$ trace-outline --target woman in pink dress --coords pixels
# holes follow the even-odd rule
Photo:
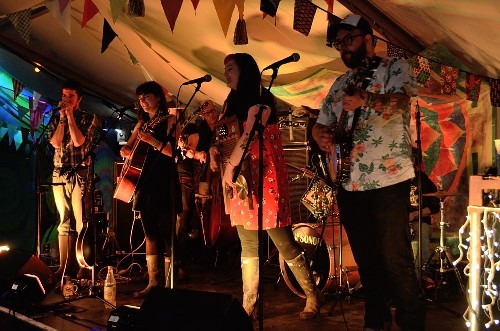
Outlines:
[[[299,316],[303,319],[309,319],[318,316],[320,308],[320,294],[315,285],[303,249],[293,238],[286,165],[283,154],[283,149],[277,122],[277,111],[274,96],[262,86],[259,68],[253,57],[245,53],[236,53],[227,56],[224,62],[227,85],[231,90],[224,104],[221,120],[236,118],[243,132],[232,150],[224,156],[223,182],[226,186],[226,210],[229,210],[232,225],[236,227],[242,245],[241,260],[243,287],[243,307],[249,315],[253,314],[258,295],[259,271],[258,206],[261,201],[263,206],[262,229],[266,231],[290,268],[306,296],[306,306]],[[248,152],[245,157],[245,168],[240,174],[245,177],[244,181],[233,182],[234,171],[242,156],[255,120],[255,115],[262,109],[263,141],[261,146],[257,132],[250,144]],[[263,197],[258,196],[259,168],[259,152],[261,148],[263,153]],[[211,149],[211,168],[215,171],[218,167],[215,149]],[[242,184],[246,181],[246,187],[242,191]]]

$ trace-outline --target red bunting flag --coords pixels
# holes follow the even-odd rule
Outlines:
[[[192,2],[195,12],[197,8],[200,0],[191,0],[191,1]]]
[[[24,84],[21,83],[21,82],[14,78],[12,78],[13,88],[13,92],[14,102],[24,88]]]
[[[92,19],[99,11],[99,10],[96,5],[91,1],[93,0],[85,0],[84,5],[83,17],[81,27],[84,28],[90,19]]]
[[[458,77],[458,69],[456,68],[443,65],[441,65],[440,75],[441,83],[441,94],[455,95],[456,93],[456,85]]]
[[[334,0],[324,0],[327,4],[328,5],[327,10],[328,13],[333,13],[333,6]]]
[[[495,107],[500,107],[500,80],[496,79],[490,78],[490,95],[491,105]]]
[[[481,76],[469,73],[467,73],[466,76],[465,84],[466,90],[466,100],[468,100],[472,101],[472,106],[473,108],[477,106],[477,103],[480,91],[481,81]]]
[[[310,32],[316,11],[317,8],[314,4],[307,0],[295,0],[294,10],[294,14],[293,29],[307,36]]]
[[[35,109],[33,109],[35,105],[33,104],[35,103],[33,97],[29,97],[30,115],[30,130],[32,134],[35,131],[38,126],[43,115],[48,105],[45,101],[39,100],[38,101]]]
[[[161,3],[166,17],[169,23],[172,32],[173,32],[175,25],[177,19],[179,15],[183,0],[161,0]]]

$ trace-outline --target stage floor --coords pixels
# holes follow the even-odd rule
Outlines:
[[[276,257],[272,257],[263,270],[263,330],[362,330],[364,309],[362,285],[352,291],[352,296],[334,294],[339,290],[334,288],[327,288],[326,303],[322,306],[320,316],[314,320],[305,321],[299,320],[299,314],[306,301],[293,293],[290,286],[281,278],[279,264]],[[63,295],[52,290],[39,304],[26,308],[21,308],[17,311],[34,321],[58,330],[106,330],[111,309],[107,309],[102,301],[94,297],[81,298],[70,302],[63,300]],[[212,252],[205,252],[186,264],[187,279],[176,281],[175,289],[222,293],[228,296],[234,296],[238,305],[242,295],[241,274],[238,253],[222,254],[215,266]],[[467,330],[462,314],[465,312],[467,306],[465,298],[457,286],[455,276],[451,271],[445,274],[448,279],[448,284],[428,294],[427,298],[433,298],[433,302],[427,302],[427,315],[426,320],[427,330]],[[133,267],[133,272],[125,277],[117,277],[117,306],[130,305],[141,307],[143,300],[134,298],[133,292],[144,288],[147,282],[137,267]],[[197,299],[195,295],[174,304],[181,309],[185,308],[188,315],[195,319],[227,307],[218,307],[217,300],[212,302],[203,302],[194,309],[188,300]],[[0,319],[0,330],[32,330],[25,324],[26,328],[15,325],[14,318],[9,318],[3,313]],[[205,330],[210,330],[211,321],[207,320]],[[259,320],[254,322],[254,329],[259,330]],[[97,276],[105,277],[104,268]],[[400,330],[394,323],[391,330]],[[136,260],[145,267],[139,256]],[[164,330],[174,330],[166,325]],[[122,263],[120,269],[128,267]],[[234,330],[240,329],[235,325]]]

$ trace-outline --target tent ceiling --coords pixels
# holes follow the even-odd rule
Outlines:
[[[100,12],[88,22],[87,27],[81,28],[84,0],[71,0],[71,36],[45,7],[50,5],[50,0],[0,1],[0,16],[29,8],[39,9],[31,21],[31,44],[27,46],[5,16],[0,23],[0,44],[26,60],[40,63],[49,71],[65,78],[80,78],[88,89],[119,106],[125,106],[134,102],[134,88],[146,80],[155,79],[175,95],[184,81],[210,74],[214,77],[211,82],[203,84],[200,92],[195,96],[194,107],[208,97],[221,104],[228,92],[223,75],[223,57],[232,52],[248,52],[254,56],[261,68],[295,52],[301,55],[300,61],[282,66],[274,85],[282,85],[302,79],[321,67],[340,72],[345,70],[337,51],[326,46],[326,12],[317,10],[310,34],[306,37],[293,29],[294,0],[281,0],[276,17],[264,17],[260,11],[260,0],[244,0],[244,13],[249,39],[248,45],[234,46],[233,37],[239,10],[235,9],[225,38],[212,0],[201,0],[195,12],[191,1],[184,1],[172,33],[160,2],[155,0],[145,0],[146,17],[131,17],[122,13],[114,23],[109,0],[93,0]],[[349,11],[362,14],[374,24],[381,37],[414,53],[437,43],[443,46],[470,71],[485,76],[498,78],[500,70],[500,21],[499,2],[495,0],[471,1],[433,0],[419,1],[397,0],[341,0],[334,3],[334,14],[343,18]],[[105,52],[101,54],[102,29],[105,18],[117,36]],[[19,76],[16,68],[0,59],[0,66],[22,82],[29,79]],[[183,102],[187,102],[194,90],[194,86],[184,86],[178,98]],[[326,9],[325,1],[313,0],[318,7]],[[385,43],[379,43],[377,51],[384,52]],[[139,64],[132,64],[130,54],[136,58]],[[265,72],[264,80],[268,82],[270,72]],[[39,90],[42,94],[55,92]]]

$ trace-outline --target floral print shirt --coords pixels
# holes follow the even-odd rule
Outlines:
[[[393,107],[383,107],[375,102],[370,103],[373,109],[363,105],[359,119],[353,133],[353,147],[350,154],[351,166],[349,179],[342,183],[345,190],[352,191],[365,191],[393,185],[414,177],[414,172],[411,160],[411,140],[409,127],[410,117],[410,101],[404,109]],[[404,93],[411,97],[417,95],[416,81],[411,68],[407,61],[402,58],[391,57],[382,59],[366,87],[366,91],[379,94],[385,94]],[[317,123],[335,128],[342,112],[342,90],[356,79],[356,70],[349,70],[335,81],[326,97],[323,101]],[[350,126],[355,112],[349,112],[347,125]]]

